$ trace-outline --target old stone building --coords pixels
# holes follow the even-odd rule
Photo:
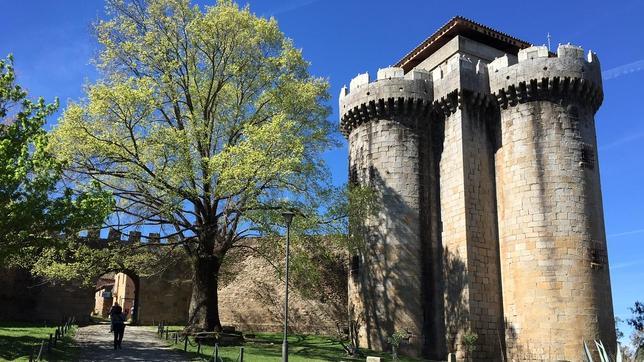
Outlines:
[[[107,318],[110,310],[114,302],[114,297],[113,293],[114,285],[114,273],[109,273],[100,277],[96,284],[95,288],[94,301],[94,309],[92,315],[97,316],[104,318]]]
[[[405,352],[443,360],[449,352],[465,358],[467,337],[477,334],[476,349],[468,356],[478,360],[582,360],[583,342],[600,338],[608,349],[614,350],[615,336],[594,121],[594,115],[603,99],[600,65],[596,54],[571,45],[559,45],[555,53],[457,16],[391,67],[379,70],[374,81],[367,73],[356,76],[340,93],[341,128],[349,142],[350,182],[373,186],[382,200],[378,213],[367,221],[367,248],[355,260],[349,284],[350,317],[357,323],[361,345],[377,349],[388,349],[387,337],[395,331],[406,331],[410,337]]]
[[[131,312],[134,308],[136,288],[134,279],[130,277],[125,273],[120,272],[115,274],[114,279],[113,295],[113,299],[114,303],[118,303],[122,308],[127,317],[131,319]]]
[[[172,324],[181,325],[187,322],[190,299],[192,288],[190,264],[178,254],[160,272],[152,275],[137,275],[133,270],[96,270],[97,282],[95,286],[83,286],[77,281],[49,281],[35,276],[23,269],[6,269],[0,266],[0,321],[27,321],[48,323],[61,321],[72,316],[80,323],[89,323],[91,313],[105,317],[114,302],[118,302],[128,314],[128,318],[134,318],[138,324],[151,325],[163,321]],[[252,253],[243,252],[240,248],[230,252],[221,271],[218,293],[220,317],[223,325],[235,327],[242,332],[280,332],[283,327],[283,312],[284,294],[283,281],[275,270],[283,267],[280,263]],[[314,290],[300,289],[293,279],[289,297],[289,324],[291,332],[333,335],[346,324],[347,272],[342,253],[335,258],[320,265],[320,281]],[[104,248],[110,240],[124,243],[141,243],[141,233],[132,231],[126,239],[112,229],[106,238],[101,239],[97,232],[92,233],[86,243]],[[142,239],[158,240],[160,235],[153,233]],[[134,305],[134,316],[129,312]]]
[[[122,272],[116,273],[112,272],[104,275],[99,278],[96,284],[95,293],[94,315],[104,317],[108,316],[111,306],[118,303],[122,308],[128,320],[132,318],[132,313],[136,300],[136,286],[133,278]]]
[[[175,324],[185,323],[188,315],[188,308],[192,287],[189,277],[190,270],[177,263],[153,275],[141,276],[131,270],[104,270],[99,267],[95,270],[97,281],[95,286],[87,286],[76,280],[49,280],[33,275],[26,269],[0,267],[0,321],[25,321],[50,323],[62,321],[72,316],[81,324],[90,322],[90,314],[105,316],[115,301],[123,306],[128,318],[140,324],[155,324],[162,320]],[[97,232],[88,234],[86,244],[98,247],[106,247],[110,241],[119,240],[124,243],[141,243],[141,232],[132,232],[126,240],[120,240],[121,235],[111,229],[107,239],[100,238]],[[110,298],[104,298],[104,291],[110,291]],[[151,233],[149,238],[154,239],[158,234]]]

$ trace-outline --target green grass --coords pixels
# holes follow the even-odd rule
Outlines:
[[[364,361],[365,357],[357,358],[352,358],[346,355],[340,343],[330,337],[314,335],[289,335],[289,362],[346,361]],[[243,345],[244,351],[244,360],[254,362],[274,362],[281,361],[282,339],[282,334],[276,333],[257,333],[252,341],[248,341]],[[241,346],[219,347],[219,355],[224,362],[233,362],[238,360]],[[191,358],[199,357],[212,358],[214,349],[212,346],[202,346],[200,356],[196,353],[197,347],[189,346],[188,351]],[[391,354],[362,350],[364,355],[384,357],[385,362],[391,360]],[[170,327],[170,338],[169,343],[173,344],[172,332],[181,330],[181,327]],[[401,362],[421,361],[422,360],[403,357],[399,357]],[[183,350],[185,344],[181,343],[172,346],[177,349]],[[191,343],[195,344],[191,338]]]
[[[41,324],[34,324],[14,322],[2,322],[0,325],[0,361],[10,360],[11,361],[28,361],[33,347],[36,346],[35,354],[37,354],[42,340],[48,340],[50,333],[55,333],[55,327],[50,326],[46,327]],[[58,342],[56,347],[52,349],[52,353],[46,356],[46,360],[73,360],[77,350],[73,345],[73,336],[77,327],[72,327],[63,339],[64,340]],[[45,350],[48,344],[45,341]]]

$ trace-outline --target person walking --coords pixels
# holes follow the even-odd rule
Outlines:
[[[124,334],[125,324],[126,319],[121,306],[116,302],[112,307],[109,314],[111,322],[111,328],[114,334],[114,349],[122,349],[121,345]]]

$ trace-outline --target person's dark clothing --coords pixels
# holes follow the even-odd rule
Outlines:
[[[120,305],[116,304],[112,306],[109,312],[109,314],[110,318],[111,318],[113,314],[121,314],[122,312],[122,308]]]
[[[124,333],[125,325],[125,316],[122,312],[122,308],[118,305],[113,305],[110,311],[110,317],[112,330],[114,334],[114,349],[120,349]]]
[[[114,349],[121,349],[121,345],[124,334],[125,325],[124,323],[120,323],[118,324],[114,324],[113,328],[114,334]]]

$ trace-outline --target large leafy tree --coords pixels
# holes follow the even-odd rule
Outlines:
[[[49,248],[62,244],[61,234],[75,232],[86,227],[100,225],[109,212],[111,203],[110,196],[96,187],[86,187],[75,193],[60,183],[62,166],[47,149],[49,137],[43,127],[47,118],[57,110],[58,102],[48,104],[41,98],[34,102],[28,98],[27,92],[17,84],[13,64],[13,58],[10,56],[5,59],[0,59],[0,265],[21,264],[21,260],[31,260],[36,257],[34,253],[45,247]]]
[[[282,210],[295,207],[312,212],[316,210],[318,197],[326,192],[326,172],[319,154],[333,144],[331,124],[327,121],[328,109],[322,102],[327,99],[327,81],[311,77],[301,53],[279,29],[275,20],[261,18],[227,0],[203,9],[191,5],[188,0],[164,0],[132,1],[110,0],[107,7],[110,19],[95,26],[102,49],[97,62],[103,78],[87,87],[87,100],[68,106],[55,131],[56,151],[75,180],[91,180],[111,191],[117,200],[115,219],[123,229],[142,225],[161,227],[167,245],[181,245],[189,256],[193,270],[193,289],[189,312],[189,329],[214,330],[221,328],[217,302],[218,272],[228,251],[237,246],[248,236],[273,229]],[[315,218],[308,218],[306,223],[314,223]]]

